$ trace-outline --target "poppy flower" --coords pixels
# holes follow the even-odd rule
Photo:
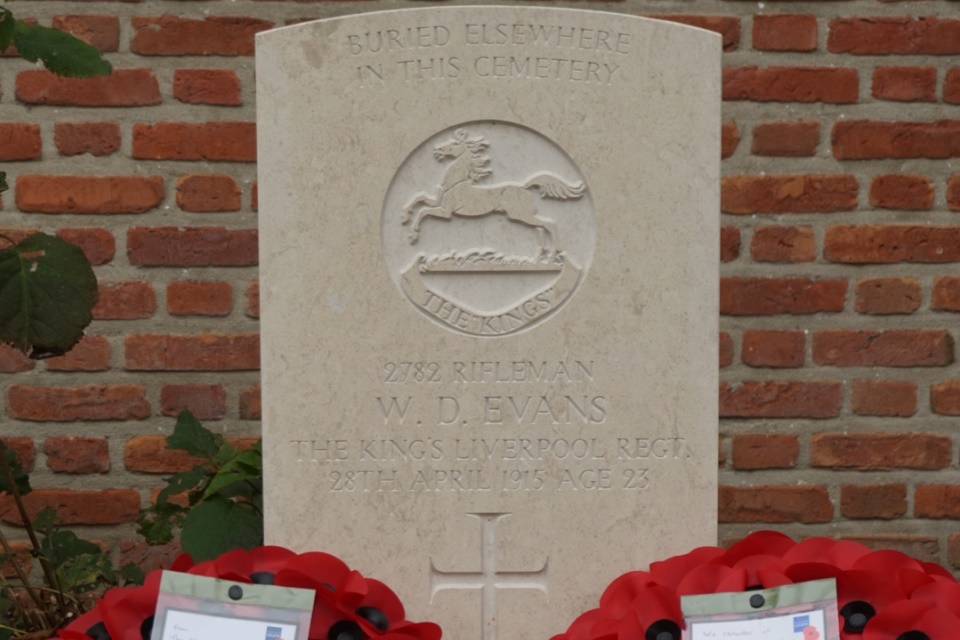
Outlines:
[[[960,637],[960,619],[951,613],[939,608],[929,601],[901,600],[880,611],[867,625],[862,636],[862,640],[938,640]]]
[[[108,590],[98,605],[106,628],[111,640],[150,640],[158,598],[162,571],[156,570],[147,575],[143,586],[123,587]]]
[[[651,585],[639,592],[630,609],[620,622],[617,636],[619,640],[641,639],[672,640],[680,640],[684,623],[679,598],[673,590],[661,585]]]
[[[100,607],[95,607],[81,616],[59,631],[58,636],[61,640],[111,640],[102,619]]]
[[[240,582],[260,584],[274,584],[274,575],[298,555],[289,549],[277,546],[261,546],[251,550],[239,549],[228,552],[222,555],[213,562],[219,578]]]
[[[724,555],[724,550],[718,547],[699,547],[685,554],[677,556],[661,561],[651,562],[649,572],[657,583],[675,589],[691,570],[708,563],[717,558]]]

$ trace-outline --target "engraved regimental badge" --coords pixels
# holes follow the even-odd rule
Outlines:
[[[583,280],[593,254],[596,236],[593,202],[586,181],[569,156],[553,142],[529,128],[505,122],[483,121],[461,124],[434,135],[412,152],[397,171],[386,196],[381,221],[382,250],[393,278],[404,295],[420,311],[447,329],[466,334],[493,337],[515,333],[543,321],[567,302]]]

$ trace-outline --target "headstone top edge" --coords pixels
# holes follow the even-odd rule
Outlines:
[[[442,7],[421,7],[360,12],[308,21],[274,28],[255,34],[255,42],[265,42],[281,35],[289,35],[292,31],[312,28],[360,19],[388,15],[413,16],[417,14],[435,16],[440,12],[448,14],[473,12],[483,10],[493,10],[505,12],[539,13],[559,15],[575,13],[579,15],[589,14],[596,17],[603,16],[610,16],[640,24],[645,23],[658,23],[665,27],[676,29],[678,33],[687,31],[700,33],[702,37],[709,37],[719,43],[723,41],[720,34],[700,27],[647,16],[642,16],[613,11],[606,11],[594,9],[581,9],[565,7],[554,7],[480,4]]]

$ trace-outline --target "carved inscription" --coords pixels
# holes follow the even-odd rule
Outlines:
[[[554,361],[385,361],[377,375],[385,393],[373,398],[374,414],[394,436],[362,436],[346,439],[290,440],[295,464],[317,464],[328,491],[345,493],[454,492],[549,492],[646,491],[664,465],[693,457],[685,438],[629,434],[629,426],[609,425],[610,398],[599,390],[596,363],[591,360],[574,359]],[[526,435],[515,437],[463,435],[461,428],[474,427],[497,429],[506,425]],[[570,429],[570,435],[537,435],[545,431],[555,434],[557,429]],[[430,393],[436,385],[443,385],[444,393]],[[455,395],[448,393],[451,386],[464,389]],[[541,391],[548,384],[552,392]]]
[[[631,54],[632,38],[629,33],[559,24],[467,23],[454,28],[438,25],[379,30],[347,34],[343,43],[354,64],[357,81],[363,86],[381,84],[395,80],[403,82],[454,81],[468,74],[490,80],[513,78],[606,86],[621,79],[621,57]],[[446,54],[448,47],[466,50],[467,54]]]

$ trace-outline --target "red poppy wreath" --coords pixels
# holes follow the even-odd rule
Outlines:
[[[631,571],[614,580],[602,593],[598,607],[578,616],[567,630],[550,640],[680,640],[684,623],[680,602],[681,596],[766,589],[828,578],[835,578],[841,640],[954,640],[960,637],[960,585],[950,572],[936,564],[922,562],[893,550],[872,551],[859,543],[814,537],[798,543],[777,532],[758,532],[727,549],[707,546],[652,564],[647,571]],[[319,552],[298,554],[279,547],[265,546],[248,551],[238,550],[196,565],[185,555],[176,560],[170,570],[246,583],[268,584],[312,589],[316,592],[309,631],[309,640],[441,640],[441,628],[433,623],[407,621],[401,601],[390,588],[353,570],[335,556]],[[90,611],[59,632],[60,640],[149,640],[159,591],[160,571],[150,573],[143,586],[112,589]]]

